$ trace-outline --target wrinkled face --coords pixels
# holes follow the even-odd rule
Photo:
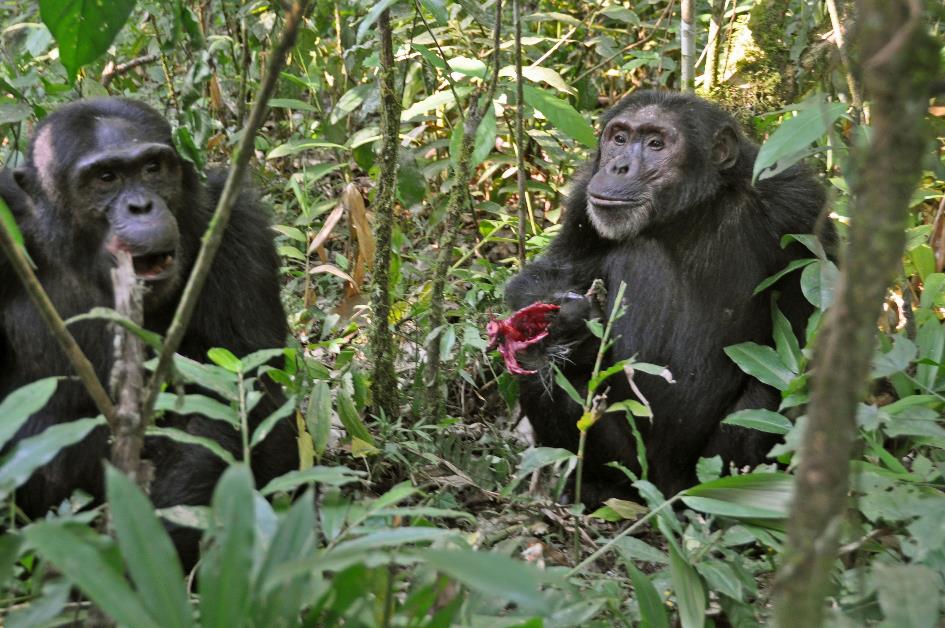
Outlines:
[[[119,117],[97,118],[92,145],[70,164],[56,165],[57,159],[34,159],[42,187],[55,203],[67,208],[76,227],[76,237],[100,239],[101,254],[112,261],[117,250],[126,250],[132,255],[136,274],[149,286],[148,302],[159,301],[178,286],[180,272],[179,263],[180,234],[177,221],[170,208],[180,206],[182,172],[179,157],[173,148],[145,129],[137,128],[133,122]],[[35,145],[33,155],[43,155],[47,147]],[[54,168],[67,168],[57,178]],[[35,142],[44,142],[42,135]]]
[[[622,112],[610,121],[601,133],[598,168],[587,186],[587,211],[592,224],[603,238],[617,241],[634,237],[653,221],[659,219],[658,213],[665,202],[670,200],[664,192],[683,184],[683,168],[687,151],[686,140],[672,114],[654,104],[639,109]]]

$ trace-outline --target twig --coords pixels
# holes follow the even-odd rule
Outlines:
[[[170,326],[156,367],[148,386],[142,413],[146,421],[150,419],[161,386],[170,371],[174,353],[181,344],[214,258],[222,242],[222,237],[241,187],[243,177],[252,156],[255,136],[262,123],[266,110],[285,60],[294,43],[301,23],[308,9],[309,0],[297,0],[293,5],[285,24],[282,37],[270,57],[265,77],[238,146],[234,164],[230,170],[216,208],[203,237],[203,243]]]
[[[105,418],[113,431],[117,428],[115,410],[112,402],[97,376],[93,366],[77,343],[37,278],[26,258],[15,242],[5,223],[0,220],[0,246],[6,254],[27,293],[72,365],[99,411]]]
[[[525,148],[523,87],[522,60],[520,0],[513,0],[514,51],[515,55],[516,95],[515,130],[518,199],[518,255],[520,268],[524,267],[526,259],[526,213],[527,209],[525,164],[524,153]],[[550,56],[554,48],[546,54]]]
[[[457,106],[461,122],[464,120],[464,114],[460,105],[461,101],[456,90],[454,82],[451,76],[451,71],[447,62],[447,57],[430,25],[427,21],[420,7],[419,0],[415,0],[415,4],[419,15],[423,23],[425,28],[430,35],[439,53],[441,59],[446,67],[444,74],[449,88],[452,93]]]
[[[117,468],[132,479],[146,493],[150,484],[150,471],[142,466],[141,453],[144,442],[144,434],[147,424],[142,420],[141,402],[144,386],[143,366],[145,358],[144,343],[136,334],[118,325],[114,325],[115,337],[115,358],[111,373],[111,387],[117,403],[116,413],[117,427],[113,434],[111,459]],[[117,265],[111,272],[116,311],[139,326],[143,324],[142,287],[135,273],[131,254],[126,251],[117,251],[116,256]]]
[[[104,68],[100,78],[102,85],[107,88],[114,78],[125,74],[135,68],[152,62],[158,59],[159,55],[153,53],[141,56],[124,63],[116,65],[114,62],[109,62]]]
[[[836,4],[836,0],[826,0],[826,4],[831,21],[836,45],[839,52],[852,102],[858,116],[862,111],[863,102],[860,95],[860,91],[853,74],[852,66],[845,41],[845,37]]]

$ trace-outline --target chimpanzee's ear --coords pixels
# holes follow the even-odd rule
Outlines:
[[[737,132],[729,124],[725,124],[715,134],[712,152],[712,157],[719,170],[723,171],[734,166],[738,159],[739,155],[739,145]]]
[[[25,192],[29,195],[30,189],[30,178],[28,169],[23,166],[13,169],[13,178],[17,185]]]

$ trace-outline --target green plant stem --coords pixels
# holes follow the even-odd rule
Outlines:
[[[522,46],[521,41],[522,31],[520,11],[520,0],[512,0],[513,12],[516,89],[515,134],[518,199],[518,256],[520,267],[524,267],[526,259],[526,179],[524,154],[525,150],[523,82],[522,69]]]
[[[118,427],[114,405],[99,379],[93,366],[76,341],[37,278],[25,256],[16,243],[6,224],[0,219],[0,246],[8,258],[20,281],[37,310],[58,342],[99,411],[106,419],[111,429],[115,431]]]
[[[309,5],[309,0],[297,0],[292,6],[287,17],[281,39],[270,56],[266,74],[237,149],[234,163],[230,170],[216,208],[202,239],[203,243],[170,326],[155,369],[147,387],[142,415],[146,423],[150,421],[160,389],[171,368],[174,354],[182,341],[203,287],[209,274],[213,260],[222,242],[223,234],[228,223],[253,151],[256,134],[263,121],[268,102],[272,95],[281,70],[297,36],[298,31]]]

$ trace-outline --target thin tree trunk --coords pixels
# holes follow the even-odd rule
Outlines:
[[[865,388],[875,344],[876,326],[886,289],[898,270],[904,249],[909,199],[919,177],[925,141],[921,130],[922,118],[927,106],[928,84],[936,73],[939,52],[926,31],[918,0],[862,0],[860,6],[860,49],[863,84],[872,101],[872,140],[869,147],[855,157],[857,171],[853,177],[850,237],[834,305],[829,310],[815,350],[815,367],[808,427],[803,437],[785,557],[778,574],[774,615],[779,626],[820,626],[847,500],[849,461],[856,432],[855,407]]]
[[[680,89],[684,92],[692,92],[694,88],[695,39],[695,33],[693,21],[694,7],[694,0],[681,0],[681,27],[680,31],[681,59]]]
[[[713,0],[712,5],[711,14],[706,51],[705,67],[703,75],[702,89],[707,93],[714,88],[717,78],[719,51],[719,41],[721,37],[721,26],[726,4],[726,0]]]
[[[370,338],[370,347],[373,358],[373,380],[372,390],[375,406],[388,417],[396,417],[398,410],[398,390],[393,358],[393,340],[389,324],[390,308],[390,296],[389,292],[392,224],[398,162],[399,133],[401,109],[396,88],[396,76],[389,11],[381,12],[378,22],[380,45],[380,86],[382,106],[381,115],[382,134],[381,167],[375,211],[375,233],[376,247],[373,275],[372,309],[374,317]]]
[[[520,0],[513,0],[513,24],[515,36],[514,48],[515,52],[516,100],[515,123],[515,136],[517,168],[518,202],[518,255],[520,267],[524,266],[526,258],[526,214],[527,210],[525,161],[524,157],[525,145],[522,61]]]

